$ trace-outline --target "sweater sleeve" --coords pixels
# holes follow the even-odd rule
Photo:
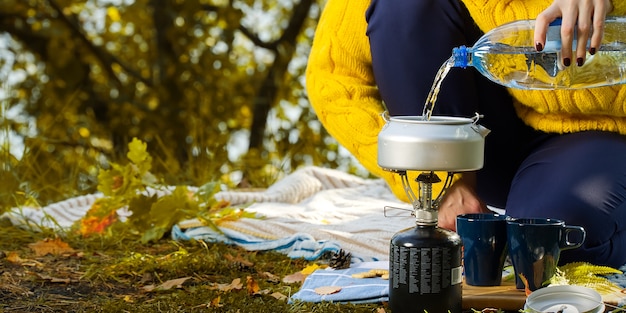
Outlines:
[[[383,170],[377,164],[377,146],[378,134],[385,122],[381,115],[384,109],[374,78],[371,65],[371,57],[366,30],[365,12],[369,4],[369,0],[329,0],[324,8],[317,27],[306,71],[306,86],[310,102],[320,121],[328,132],[358,160],[369,171],[374,175],[384,179],[398,198],[404,201],[408,200],[401,183],[401,179],[399,175]],[[409,173],[409,181],[413,182],[418,173]],[[433,192],[439,192],[442,186],[433,186]]]
[[[609,11],[609,15],[613,15],[617,16],[626,14],[626,1],[620,0],[612,0],[613,8],[613,9],[610,13]]]
[[[553,2],[553,0],[463,0],[469,11],[479,27],[485,32],[505,23],[516,20],[529,19],[533,19]],[[612,0],[613,10],[607,15],[622,15],[626,14],[626,1],[620,0]]]

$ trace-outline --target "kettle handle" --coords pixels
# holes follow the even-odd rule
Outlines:
[[[471,128],[479,134],[484,138],[486,135],[490,133],[490,130],[483,126],[479,124],[478,125],[478,120],[483,117],[485,116],[478,113],[475,113],[475,115],[476,116],[472,117],[473,122]]]
[[[475,112],[475,115],[471,118],[473,122],[474,125],[476,125],[479,119],[483,118],[485,116],[481,114],[480,114],[477,112]]]
[[[382,119],[386,122],[388,123],[390,120],[389,112],[386,110],[385,110],[380,114]]]

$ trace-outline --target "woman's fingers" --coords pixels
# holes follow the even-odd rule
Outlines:
[[[599,51],[604,31],[604,21],[607,15],[612,9],[612,5],[610,0],[555,0],[550,6],[539,14],[536,19],[534,39],[536,49],[540,51],[545,47],[545,43],[547,31],[549,24],[558,18],[561,18],[561,56],[563,65],[569,66],[574,62],[579,66],[583,65],[585,61],[587,51],[592,55]],[[575,46],[572,44],[576,42]]]
[[[561,17],[561,13],[559,7],[553,4],[551,6],[542,12],[536,17],[535,22],[534,40],[536,51],[542,51],[545,46],[546,37],[548,28],[550,23],[557,19]]]

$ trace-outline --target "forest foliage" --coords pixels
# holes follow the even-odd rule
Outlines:
[[[112,163],[125,161],[128,143],[135,137],[147,143],[149,152],[154,158],[152,171],[166,184],[184,184],[200,186],[213,180],[229,187],[244,186],[264,187],[301,165],[317,165],[357,172],[358,167],[325,132],[308,103],[304,85],[304,69],[323,0],[2,0],[0,8],[0,209],[31,202],[43,204],[72,196],[96,191],[98,171]]]

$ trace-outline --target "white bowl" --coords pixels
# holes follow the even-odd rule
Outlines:
[[[527,299],[524,308],[530,312],[539,313],[597,313],[604,312],[605,307],[601,295],[593,289],[579,286],[562,285],[564,286],[549,286],[535,291],[530,294]]]

